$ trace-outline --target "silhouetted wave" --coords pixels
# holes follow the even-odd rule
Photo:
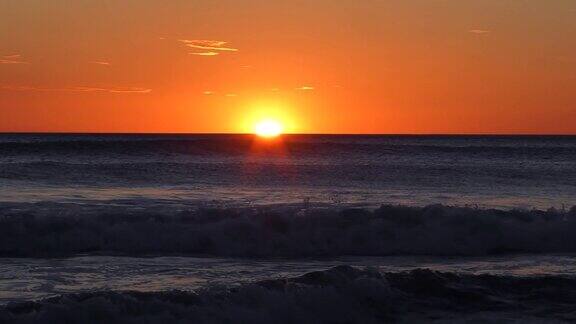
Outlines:
[[[376,210],[358,209],[340,209],[336,207],[308,208],[295,206],[221,209],[203,208],[186,211],[173,210],[168,207],[138,208],[138,204],[127,207],[110,205],[62,208],[57,205],[51,208],[14,203],[0,208],[0,255],[36,257],[70,255],[83,253],[140,255],[160,255],[181,254],[248,257],[291,257],[295,258],[315,256],[454,255],[481,255],[507,253],[537,253],[576,252],[576,207],[569,210],[503,210],[435,205],[426,207],[384,206]]]

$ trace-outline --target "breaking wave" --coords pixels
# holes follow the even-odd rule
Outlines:
[[[186,323],[337,323],[428,322],[521,322],[525,323],[564,322],[576,320],[576,279],[557,277],[524,278],[483,275],[462,275],[451,273],[443,273],[422,269],[399,273],[382,273],[375,269],[358,269],[347,266],[340,266],[328,270],[309,273],[299,277],[286,279],[273,279],[235,287],[209,287],[196,291],[132,292],[95,292],[60,296],[35,302],[15,303],[0,308],[0,321],[4,323]]]
[[[203,208],[181,211],[172,210],[168,207],[152,208],[109,206],[64,209],[60,207],[40,208],[33,203],[28,209],[18,204],[0,206],[0,256],[51,256],[72,255],[81,253],[143,255],[183,254],[252,257],[296,257],[353,255],[357,256],[412,255],[482,255],[502,253],[537,253],[576,252],[576,207],[569,210],[503,210],[435,205],[426,207],[384,206],[374,210],[349,208],[341,209],[335,207],[313,208],[289,206],[242,208]]]

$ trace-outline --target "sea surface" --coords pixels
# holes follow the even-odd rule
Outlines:
[[[0,322],[119,322],[123,323],[190,322],[292,323],[451,322],[480,321],[565,322],[576,321],[576,207],[576,136],[401,136],[289,135],[267,140],[248,135],[170,135],[0,134]]]

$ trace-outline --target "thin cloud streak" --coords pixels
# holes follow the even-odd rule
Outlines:
[[[302,86],[297,88],[296,89],[296,90],[307,91],[315,90],[315,87],[309,86]]]
[[[228,51],[235,52],[239,51],[239,50],[234,48],[218,47],[205,46],[199,45],[187,44],[186,46],[197,49],[208,50]]]
[[[483,35],[491,33],[491,31],[490,30],[476,29],[471,29],[473,30],[469,30],[469,33],[480,35]]]
[[[204,50],[209,51],[219,51],[236,52],[240,49],[225,46],[229,42],[214,40],[188,40],[182,39],[184,40],[178,40],[186,46],[191,48]]]
[[[191,52],[190,55],[205,56],[216,56],[220,54],[221,53],[215,52]]]
[[[91,61],[87,63],[98,65],[107,66],[111,65],[111,63],[106,61]]]
[[[135,87],[119,88],[121,87],[115,88],[89,87],[80,87],[58,88],[48,88],[28,86],[7,86],[3,85],[5,86],[0,86],[0,90],[11,91],[27,91],[50,92],[96,92],[119,93],[150,93],[153,89]]]
[[[21,59],[21,55],[19,54],[15,54],[11,55],[8,55],[0,56],[0,64],[30,64],[29,62],[23,61]]]

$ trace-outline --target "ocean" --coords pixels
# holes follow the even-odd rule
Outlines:
[[[226,323],[339,323],[503,321],[552,322],[576,321],[576,195],[576,136],[451,136],[285,135],[269,141],[249,135],[172,135],[0,134],[0,322],[109,323],[203,322]]]

